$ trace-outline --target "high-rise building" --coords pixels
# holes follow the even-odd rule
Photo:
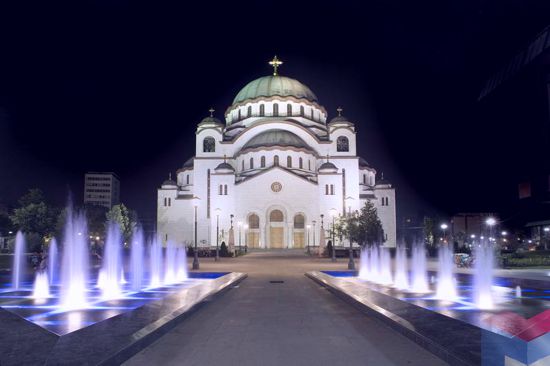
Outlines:
[[[85,174],[84,193],[84,205],[97,205],[109,208],[119,203],[120,189],[120,181],[116,174],[111,172],[89,172]]]

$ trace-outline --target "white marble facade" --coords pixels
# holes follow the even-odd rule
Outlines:
[[[171,240],[191,245],[193,238],[194,201],[197,206],[198,232],[198,246],[216,245],[216,223],[219,218],[220,241],[228,242],[228,232],[232,221],[235,232],[235,244],[239,245],[239,230],[241,234],[241,244],[261,248],[293,248],[306,246],[309,238],[309,245],[319,245],[321,221],[325,230],[329,227],[334,211],[338,215],[359,209],[367,199],[375,203],[384,228],[387,246],[396,246],[395,190],[389,182],[377,179],[376,170],[356,154],[356,132],[354,124],[341,115],[341,111],[327,123],[327,112],[310,89],[299,81],[275,73],[249,82],[238,94],[225,112],[225,123],[214,117],[212,112],[196,126],[196,154],[177,170],[176,180],[168,179],[158,190],[157,231],[163,241]]]

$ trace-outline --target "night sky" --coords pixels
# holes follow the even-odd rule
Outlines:
[[[143,2],[107,0],[33,3],[18,1],[0,6],[0,203],[13,204],[27,188],[41,187],[54,204],[62,205],[71,190],[77,202],[82,200],[83,174],[87,171],[115,171],[121,178],[121,200],[145,218],[154,218],[157,186],[194,154],[194,129],[212,105],[219,119],[238,91],[249,81],[271,73],[267,63],[276,53],[284,62],[279,73],[300,80],[314,91],[332,118],[338,105],[343,106],[345,115],[357,124],[359,153],[398,188],[398,210],[401,215],[427,209],[450,213],[461,211],[494,211],[514,197],[516,182],[509,170],[512,149],[521,151],[530,141],[512,141],[519,121],[480,112],[478,97],[483,84],[493,73],[550,22],[550,1],[506,0],[482,1],[417,1],[405,0],[309,2],[264,1],[248,2]]]

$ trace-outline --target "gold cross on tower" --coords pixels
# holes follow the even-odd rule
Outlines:
[[[341,117],[341,114],[343,110],[340,106],[336,109],[338,113],[338,116]]]
[[[283,62],[278,59],[276,55],[274,57],[269,63],[274,69],[273,74],[275,76],[279,75],[278,74],[277,70],[279,66],[283,64]]]
[[[213,107],[209,107],[211,108],[208,110],[210,113],[210,117],[213,117],[213,114],[215,110]]]

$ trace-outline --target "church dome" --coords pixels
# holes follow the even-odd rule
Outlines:
[[[323,163],[319,168],[319,172],[331,173],[335,173],[339,170],[338,169],[333,163],[326,161],[328,162]]]
[[[252,138],[244,145],[243,149],[262,147],[278,146],[285,147],[290,147],[303,148],[311,150],[304,140],[303,140],[298,136],[291,132],[285,130],[275,129],[265,131],[257,135]]]
[[[224,161],[225,162],[220,163],[215,169],[215,171],[220,172],[233,172],[234,170],[234,168],[228,163]]]
[[[249,82],[244,88],[243,87],[234,99],[233,104],[237,104],[244,101],[261,97],[281,96],[282,97],[291,96],[300,99],[305,99],[311,102],[317,102],[318,100],[316,96],[307,86],[296,80],[288,77],[277,75],[268,75]]]

